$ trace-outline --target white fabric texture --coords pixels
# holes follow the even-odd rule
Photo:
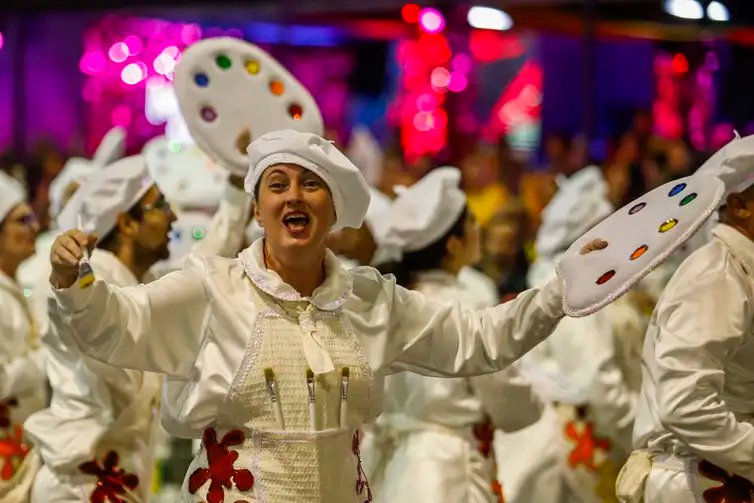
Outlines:
[[[714,228],[714,240],[698,250],[681,265],[663,293],[653,315],[645,340],[642,359],[643,380],[634,432],[634,447],[661,453],[670,453],[701,458],[754,482],[754,433],[752,400],[754,371],[750,365],[754,352],[751,342],[754,299],[754,285],[750,277],[754,271],[754,243],[732,227],[721,224]]]
[[[407,252],[419,251],[437,241],[451,229],[466,207],[466,197],[460,188],[461,172],[455,167],[442,167],[433,170],[411,186],[400,191],[399,195],[393,202],[387,216],[389,226],[384,234],[383,245],[397,248]]]
[[[419,501],[485,503],[495,501],[492,489],[494,459],[483,457],[472,429],[475,425],[480,426],[489,418],[493,428],[508,431],[517,430],[535,422],[541,413],[542,404],[513,366],[501,372],[470,378],[444,379],[423,376],[412,372],[402,372],[385,378],[383,413],[365,439],[362,450],[365,469],[378,502],[410,502]],[[476,303],[465,285],[456,277],[443,271],[429,271],[418,275],[415,290],[440,301],[458,302],[467,307],[479,309],[495,305],[487,303]]]
[[[39,448],[46,469],[52,472],[53,476],[40,476],[35,482],[32,503],[51,502],[50,495],[62,493],[83,493],[89,498],[96,487],[97,478],[79,471],[80,463],[95,460],[100,463],[111,450],[119,455],[118,466],[139,477],[139,485],[132,492],[139,497],[130,501],[146,501],[149,496],[152,467],[152,438],[159,412],[161,377],[156,374],[114,367],[82,355],[67,332],[67,328],[54,309],[51,314],[51,326],[42,341],[47,351],[47,375],[53,391],[50,407],[33,414],[25,423],[26,432]],[[90,262],[96,278],[121,287],[133,286],[140,284],[128,268],[115,256],[105,250],[97,249],[92,254]]]
[[[736,132],[736,137],[710,157],[695,173],[707,174],[719,177],[725,183],[725,193],[721,202],[723,205],[728,194],[745,191],[754,181],[754,135],[741,138]]]
[[[78,228],[78,216],[82,221],[82,231],[88,234],[96,233],[99,239],[103,238],[115,227],[119,215],[128,211],[139,201],[154,184],[149,174],[143,156],[132,156],[120,160],[98,171],[87,179],[86,183],[76,192],[58,217],[58,227],[63,231]]]
[[[0,222],[2,222],[8,215],[13,208],[26,200],[26,192],[21,183],[0,169]]]
[[[355,428],[379,415],[383,376],[407,369],[433,376],[473,375],[502,369],[547,336],[562,317],[559,283],[553,282],[542,289],[526,291],[513,301],[491,309],[471,312],[456,304],[438,302],[399,287],[369,267],[345,272],[332,254],[328,254],[325,281],[310,298],[304,298],[264,266],[261,239],[234,259],[190,256],[185,268],[145,286],[118,288],[99,281],[89,288],[56,291],[58,306],[80,348],[88,354],[115,365],[168,374],[163,406],[163,423],[170,434],[198,439],[206,428],[243,428],[252,423],[251,435],[272,435],[270,423],[253,424],[253,418],[265,410],[263,417],[270,421],[269,402],[247,402],[235,394],[245,389],[247,378],[257,381],[264,370],[254,366],[254,357],[269,338],[268,317],[283,316],[284,325],[297,328],[302,345],[312,338],[337,366],[339,359],[322,335],[331,329],[355,339],[372,376],[367,387],[355,392],[350,400],[370,400],[370,407],[349,419],[348,428]],[[260,479],[258,490],[271,491],[293,483],[293,474],[284,473],[274,480]],[[317,455],[316,441],[303,429],[285,430],[303,441],[304,456]],[[334,477],[343,468],[337,463],[321,465],[320,478]],[[279,378],[300,383],[306,369],[297,367],[293,375],[286,371]],[[185,492],[182,501],[199,501],[206,493],[206,484],[193,496]],[[299,353],[280,353],[274,363],[275,369]],[[243,460],[270,453],[256,450],[250,444]],[[342,444],[334,454],[343,462],[351,456]],[[328,404],[340,391],[335,387],[322,392]],[[273,462],[258,458],[261,471],[274,468]],[[330,416],[337,414],[334,403],[325,409]],[[206,466],[200,455],[193,466]],[[335,329],[328,325],[335,315]],[[350,361],[358,360],[357,355],[348,355]],[[255,470],[254,465],[236,466]]]
[[[329,189],[335,206],[336,220],[333,230],[349,227],[358,228],[362,225],[370,203],[370,191],[359,169],[330,142],[315,134],[303,133],[289,129],[266,134],[253,141],[248,148],[250,169],[245,181],[245,190],[252,195],[266,169],[276,164],[285,163],[295,164],[313,172],[325,182]]]

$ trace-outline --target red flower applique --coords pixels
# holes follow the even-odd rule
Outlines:
[[[721,482],[723,485],[708,489],[703,492],[704,501],[707,503],[754,503],[754,485],[748,480],[735,474],[731,474],[719,467],[707,461],[703,460],[698,464],[698,470],[701,475],[711,480]]]
[[[21,425],[16,425],[13,429],[9,429],[5,438],[0,439],[0,459],[2,459],[3,464],[0,470],[0,479],[7,481],[11,479],[15,473],[17,468],[21,463],[29,451],[29,447],[23,442],[23,430]]]
[[[589,470],[594,472],[597,468],[595,464],[595,453],[597,449],[605,451],[609,451],[611,444],[609,440],[595,436],[592,423],[587,421],[575,421],[570,421],[565,428],[565,436],[576,443],[568,458],[569,465],[575,468],[579,465],[583,465]]]
[[[126,500],[120,497],[120,495],[126,495],[135,489],[139,483],[139,479],[137,475],[129,473],[118,467],[119,457],[115,451],[109,451],[105,457],[102,466],[95,460],[86,462],[79,465],[79,470],[87,474],[98,477],[96,487],[90,498],[91,503],[126,503]]]
[[[366,475],[363,469],[362,462],[360,455],[360,433],[358,429],[354,433],[352,440],[352,451],[357,460],[357,470],[356,493],[367,498],[364,503],[369,503],[373,501],[373,497],[371,491]]]
[[[10,398],[0,402],[0,428],[7,428],[11,426],[10,415],[11,407],[18,407],[18,402],[16,398]]]
[[[203,442],[208,462],[208,468],[199,468],[192,473],[189,479],[189,492],[194,495],[207,481],[211,481],[207,496],[208,503],[223,503],[225,489],[231,489],[234,485],[241,491],[248,491],[254,486],[254,477],[248,469],[234,469],[233,465],[239,456],[238,452],[229,449],[229,447],[242,444],[246,438],[241,430],[231,430],[224,435],[222,441],[218,443],[216,431],[212,428],[207,428],[204,433]]]

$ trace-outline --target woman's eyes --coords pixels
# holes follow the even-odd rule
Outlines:
[[[303,186],[306,188],[316,189],[321,187],[321,185],[318,181],[314,180],[309,180],[305,182],[304,182]]]
[[[269,184],[269,188],[273,190],[282,190],[285,186],[285,184],[281,182],[273,182]]]
[[[314,180],[307,180],[302,183],[302,185],[305,189],[314,190],[321,188],[322,184],[318,181]],[[289,184],[282,182],[270,182],[268,186],[272,190],[277,191],[284,190]]]

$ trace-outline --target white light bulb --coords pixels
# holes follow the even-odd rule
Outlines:
[[[502,31],[508,30],[513,26],[513,22],[510,16],[504,11],[494,8],[478,6],[472,6],[467,15],[467,20],[470,26],[479,29],[486,29]]]

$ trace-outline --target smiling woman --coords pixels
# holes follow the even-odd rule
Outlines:
[[[347,272],[324,244],[330,230],[361,226],[369,204],[369,190],[359,170],[329,142],[316,135],[286,130],[264,134],[249,146],[250,169],[244,187],[257,200],[255,217],[266,233],[235,259],[201,256],[190,257],[184,269],[144,286],[121,288],[99,281],[87,289],[67,288],[78,264],[54,253],[52,282],[57,284],[57,310],[69,323],[72,336],[85,353],[113,365],[169,374],[164,395],[163,423],[172,435],[203,439],[203,446],[189,468],[181,502],[267,502],[360,502],[373,500],[359,458],[359,428],[379,416],[384,376],[404,369],[439,376],[475,375],[502,369],[547,336],[563,315],[559,282],[555,281],[540,289],[525,292],[515,300],[492,309],[476,311],[437,301],[403,288],[368,266]],[[88,236],[73,230],[66,241],[83,247]]]
[[[4,468],[0,476],[0,501],[24,501],[39,465],[37,450],[29,448],[29,439],[25,437],[22,426],[27,416],[45,406],[45,383],[38,352],[39,340],[31,314],[22,291],[15,278],[20,263],[33,255],[39,227],[30,206],[26,203],[24,190],[17,181],[0,171],[0,434],[0,451]]]

